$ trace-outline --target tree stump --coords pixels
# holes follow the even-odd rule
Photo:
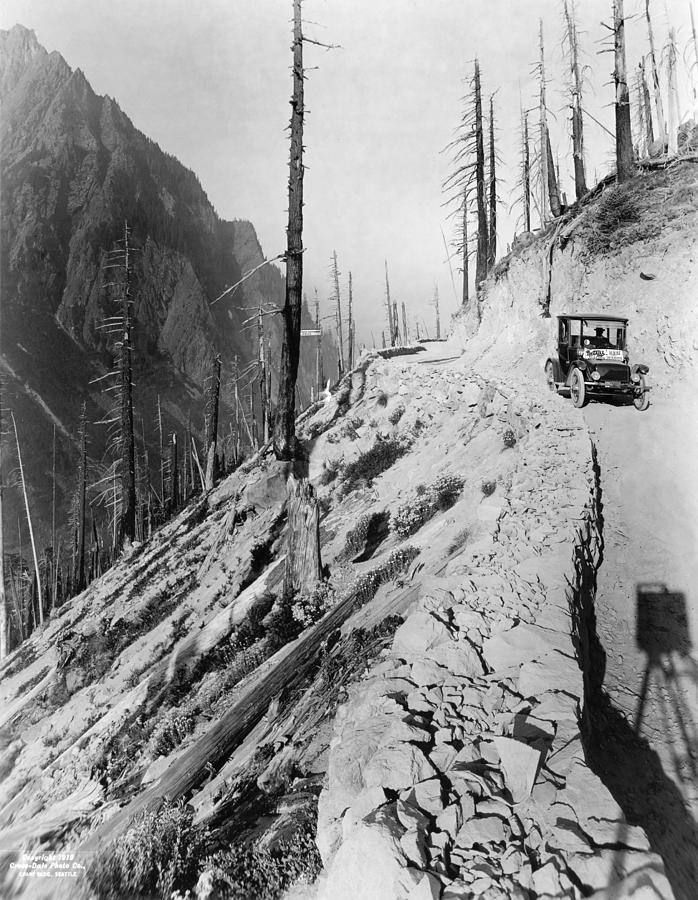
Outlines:
[[[319,509],[313,486],[306,479],[298,479],[290,475],[288,481],[288,519],[286,539],[286,561],[284,583],[284,594],[295,593],[306,588],[313,588],[322,576],[322,568],[320,546]]]

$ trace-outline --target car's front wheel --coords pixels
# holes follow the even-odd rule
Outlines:
[[[555,379],[554,364],[550,361],[548,361],[545,367],[546,380],[550,391],[555,392],[557,391],[557,387]]]
[[[646,381],[645,376],[641,374],[639,383],[637,388],[642,390],[633,397],[633,403],[636,409],[640,411],[644,411],[650,406],[649,392],[646,388]]]
[[[573,404],[577,408],[581,408],[585,406],[588,401],[586,389],[582,373],[580,370],[575,368],[573,371],[570,386],[570,392]]]

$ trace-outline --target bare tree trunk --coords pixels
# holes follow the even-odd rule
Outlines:
[[[468,235],[468,211],[467,188],[467,182],[463,190],[463,199],[462,203],[463,207],[462,232],[462,272],[463,276],[462,291],[462,303],[465,308],[469,302],[469,258]]]
[[[393,300],[393,314],[392,316],[394,332],[392,346],[399,345],[400,341],[399,325],[399,321],[397,309],[397,302]]]
[[[478,229],[476,268],[476,288],[479,289],[487,274],[488,244],[488,230],[485,188],[485,162],[480,67],[476,57],[474,73],[476,148],[476,181]]]
[[[614,0],[613,8],[614,16],[614,36],[615,64],[614,77],[616,88],[615,117],[616,133],[617,181],[621,183],[633,177],[635,170],[632,141],[630,109],[629,92],[627,83],[625,53],[625,27],[623,5],[623,0]]]
[[[541,228],[544,228],[548,218],[548,193],[549,189],[548,160],[548,140],[545,75],[545,62],[543,28],[543,22],[540,18],[539,31],[540,57],[539,68],[540,85],[539,100],[539,120],[540,142],[539,154],[540,160],[540,206]]]
[[[387,259],[385,265],[386,293],[387,316],[388,326],[388,332],[391,346],[394,346],[394,331],[392,305],[390,295]]]
[[[171,438],[170,455],[171,503],[171,512],[173,513],[179,508],[179,473],[177,436],[174,431]]]
[[[555,219],[561,214],[561,208],[558,185],[555,167],[552,154],[552,150],[550,142],[549,133],[546,127],[546,146],[547,162],[548,184],[548,193],[550,205],[550,211]]]
[[[650,94],[646,79],[644,59],[640,61],[639,68],[641,82],[642,100],[643,115],[645,127],[645,132],[648,155],[651,146],[655,140],[652,119]]]
[[[409,338],[407,318],[406,313],[406,309],[404,301],[402,303],[402,313],[403,331],[403,335],[405,344],[409,344]]]
[[[78,475],[78,486],[76,512],[77,546],[76,551],[75,568],[73,576],[73,588],[75,595],[80,593],[86,588],[85,561],[85,545],[86,487],[87,465],[86,430],[87,425],[86,414],[86,403],[83,401],[80,429],[80,455]]]
[[[300,351],[301,310],[303,262],[302,226],[303,222],[303,123],[304,119],[303,46],[301,0],[294,0],[293,63],[293,93],[292,102],[290,166],[286,264],[286,292],[283,312],[284,334],[279,380],[279,390],[274,433],[274,451],[278,460],[294,460],[297,455],[295,428],[295,393]]]
[[[316,329],[319,333],[317,337],[316,356],[316,387],[318,398],[324,387],[324,379],[322,353],[322,337],[320,319],[319,302],[316,289],[315,293],[316,297],[315,302],[315,321]]]
[[[3,489],[2,444],[2,407],[1,384],[0,387],[0,660],[4,659],[8,654],[10,646],[10,637],[9,630],[10,618],[5,587],[4,544],[3,519]]]
[[[353,370],[354,362],[354,331],[353,308],[352,274],[349,270],[348,277],[348,350],[347,354],[349,371]]]
[[[652,67],[652,78],[653,92],[657,123],[657,139],[662,141],[662,143],[666,148],[667,141],[666,126],[655,50],[653,29],[650,14],[649,4],[650,0],[645,0],[645,13],[647,24],[650,49],[650,59]],[[614,25],[616,14],[616,4],[614,1]],[[622,18],[622,0],[621,1],[621,20]]]
[[[522,180],[523,196],[524,218],[524,227],[526,232],[531,232],[531,194],[530,171],[530,150],[528,124],[528,113],[524,111],[523,116],[522,139],[523,143],[522,150]]]
[[[53,427],[52,460],[52,554],[52,566],[55,570],[56,560],[56,448],[56,426],[55,423]],[[52,578],[52,582],[51,603],[50,605],[52,612],[55,607],[56,603],[55,578]]]
[[[124,228],[124,268],[125,280],[122,297],[122,309],[123,331],[120,355],[121,407],[121,504],[119,541],[122,546],[133,541],[135,534],[136,500],[135,479],[135,454],[132,389],[131,303],[130,232],[126,222]]]
[[[284,590],[286,594],[312,588],[322,577],[322,567],[320,549],[319,509],[312,485],[305,480],[297,480],[291,475],[288,482],[288,522],[286,534],[286,560],[284,584]]]
[[[14,413],[10,412],[15,436],[18,459],[18,463],[24,499],[33,557],[35,574],[38,596],[39,623],[43,625],[44,618],[43,603],[41,592],[41,583],[38,560],[31,517],[26,484],[23,467],[20,446]]]
[[[693,7],[692,1],[689,6],[691,25],[692,38],[694,54],[694,62],[691,68],[692,77],[691,78],[694,102],[698,96],[698,92],[696,86],[698,79],[693,73],[698,67],[698,38],[696,30]]]
[[[677,74],[676,33],[673,27],[669,31],[669,39],[667,47],[668,106],[668,151],[670,155],[678,155],[678,129],[680,118],[678,95]]]
[[[160,395],[158,393],[157,398],[157,408],[158,426],[159,440],[160,462],[160,502],[164,508],[165,502],[165,467],[164,444],[163,430]]]
[[[333,253],[333,278],[334,284],[335,306],[336,325],[338,345],[339,367],[339,377],[341,378],[345,370],[345,364],[342,317],[341,300],[339,281],[339,275],[336,250]]]
[[[213,487],[216,471],[216,462],[218,427],[221,366],[221,358],[218,354],[214,360],[209,384],[206,423],[206,433],[207,449],[205,482],[204,489],[209,492]]]
[[[587,192],[585,177],[583,140],[582,97],[582,84],[581,71],[579,63],[579,53],[575,9],[575,0],[570,0],[571,8],[566,0],[563,0],[564,15],[566,20],[570,55],[570,66],[572,78],[572,134],[575,183],[575,192],[578,200]]]
[[[489,272],[495,264],[497,248],[497,214],[496,210],[497,200],[496,177],[496,160],[494,130],[494,117],[493,96],[491,94],[489,108],[489,220],[487,266]]]

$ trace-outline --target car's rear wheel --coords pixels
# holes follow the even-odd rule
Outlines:
[[[645,411],[650,405],[649,393],[646,389],[646,378],[641,373],[638,388],[642,389],[642,392],[635,395],[633,399],[633,403],[636,409],[640,411]]]
[[[548,361],[545,367],[545,371],[546,379],[550,392],[557,392],[557,387],[555,379],[554,364],[550,361]]]
[[[575,368],[573,371],[570,386],[570,392],[573,404],[577,408],[581,408],[585,406],[588,401],[586,389],[583,376],[580,370]]]

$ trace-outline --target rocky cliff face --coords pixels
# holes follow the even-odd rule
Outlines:
[[[194,430],[201,428],[200,390],[216,353],[221,353],[226,374],[236,354],[242,367],[256,355],[256,335],[243,329],[244,308],[262,301],[280,304],[283,300],[283,277],[277,268],[269,266],[218,305],[209,302],[265,258],[251,223],[220,221],[195,175],[136,129],[112,98],[97,96],[80,70],[73,71],[58,53],[48,53],[27,29],[19,26],[0,34],[0,98],[2,102],[2,327],[0,362],[7,378],[6,401],[15,411],[27,448],[28,479],[37,504],[46,515],[50,461],[38,448],[49,446],[54,422],[59,422],[59,468],[67,470],[72,449],[67,437],[75,432],[82,399],[97,420],[105,400],[89,383],[110,365],[108,338],[100,326],[115,306],[104,286],[109,280],[105,259],[128,221],[133,237],[137,416],[143,418],[147,440],[151,435],[157,393],[162,396],[168,429],[184,424],[191,414]],[[272,352],[280,347],[280,323],[268,318]],[[99,457],[104,451],[104,438],[94,431],[92,453]],[[301,371],[300,388],[307,395],[311,360]],[[232,396],[229,377],[224,377],[224,401]]]

